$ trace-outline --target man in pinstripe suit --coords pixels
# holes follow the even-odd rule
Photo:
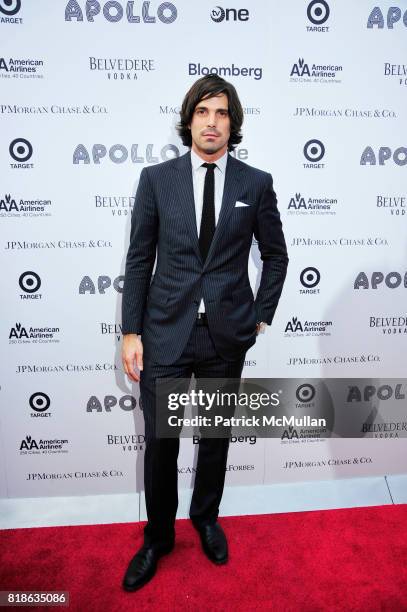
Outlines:
[[[146,443],[144,480],[148,522],[144,531],[144,544],[130,562],[122,584],[126,590],[136,590],[148,582],[155,573],[158,559],[173,549],[175,536],[174,527],[178,501],[177,490],[177,463],[179,440],[158,438],[155,433],[155,380],[168,377],[183,378],[240,378],[246,352],[254,343],[261,327],[271,324],[282,290],[288,262],[287,252],[271,175],[247,165],[228,154],[242,139],[240,131],[243,120],[243,112],[235,87],[216,75],[208,75],[195,82],[183,100],[178,129],[183,143],[192,149],[183,156],[142,170],[133,212],[129,247],[127,256],[122,306],[123,360],[125,372],[134,381],[139,381],[145,424]],[[204,552],[211,561],[220,565],[228,560],[227,538],[217,521],[224,484],[229,439],[201,438],[200,442],[190,516],[200,536]],[[255,300],[248,279],[248,262],[253,236],[257,239],[263,265],[260,285]],[[150,281],[157,254],[157,263],[154,280]]]

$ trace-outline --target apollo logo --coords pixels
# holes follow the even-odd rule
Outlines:
[[[407,147],[401,146],[394,150],[394,152],[388,147],[380,147],[376,156],[375,152],[371,146],[367,146],[361,156],[360,165],[384,165],[388,160],[392,159],[395,164],[399,166],[403,166],[407,165]]]
[[[220,6],[216,6],[211,10],[210,15],[213,22],[219,23],[223,21],[249,21],[249,11],[246,9],[240,9],[230,8],[224,9]]]
[[[391,6],[393,7],[388,8],[386,16],[386,25],[387,29],[394,29],[394,24],[402,21],[405,27],[407,27],[407,9],[402,14],[402,10],[398,7]],[[367,22],[367,28],[372,30],[375,26],[379,29],[383,29],[385,26],[385,21],[383,13],[379,6],[374,7],[369,16]]]
[[[108,22],[113,23],[123,20],[126,13],[127,23],[156,23],[157,20],[164,24],[172,24],[177,18],[177,9],[173,3],[169,2],[162,2],[158,7],[155,14],[150,14],[150,1],[145,1],[141,3],[132,0],[125,3],[114,0],[110,0],[104,3],[103,8],[100,1],[94,0],[86,0],[83,11],[78,0],[69,0],[65,9],[65,21],[70,22],[74,20],[78,22],[84,21],[84,13],[88,22],[94,22],[96,17],[101,13]],[[141,16],[135,13],[135,5],[141,5]]]
[[[307,10],[307,16],[310,21],[316,26],[320,26],[325,23],[328,19],[330,14],[330,9],[328,3],[324,0],[314,0],[309,3]]]
[[[1,13],[9,17],[11,17],[15,15],[20,11],[21,7],[21,0],[0,0],[0,13]]]
[[[154,144],[147,144],[141,155],[140,144],[132,144],[129,149],[121,144],[114,144],[109,149],[103,144],[94,144],[91,149],[90,154],[84,144],[78,144],[73,153],[73,164],[78,164],[82,163],[86,165],[91,163],[98,164],[107,156],[113,163],[118,164],[125,163],[129,158],[130,163],[140,164],[147,163],[154,164],[171,159],[180,155],[179,149],[175,145],[169,144],[163,146],[159,152],[159,156],[154,154]]]
[[[96,283],[95,284],[89,276],[84,276],[80,283],[79,288],[79,294],[83,294],[87,293],[94,294],[96,293],[96,287],[99,294],[105,294],[107,289],[112,286],[112,281],[110,277],[102,275],[103,276],[98,276]],[[124,275],[118,275],[113,281],[113,288],[119,293],[123,292]]]
[[[391,399],[400,400],[404,400],[406,396],[402,389],[403,389],[403,385],[399,383],[392,387],[391,385],[385,384],[378,387],[372,385],[368,385],[362,388],[356,386],[351,386],[350,385],[346,402],[367,402],[374,398],[384,401]]]
[[[118,404],[121,409],[125,411],[131,411],[135,409],[137,405],[137,400],[133,396],[129,395],[124,395],[118,399],[112,395],[106,395],[101,402],[96,396],[92,396],[87,402],[86,411],[89,412],[103,412],[103,410],[107,412],[111,412],[113,407]]]
[[[400,287],[407,288],[407,271],[403,275],[396,271],[387,273],[386,276],[382,272],[378,271],[371,273],[370,282],[366,273],[362,271],[357,276],[354,282],[354,290],[365,289],[372,289],[376,290],[379,286],[383,284],[390,289],[395,289]]]

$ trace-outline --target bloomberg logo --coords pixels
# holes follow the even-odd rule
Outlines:
[[[232,76],[237,77],[251,77],[255,80],[262,80],[263,69],[260,67],[247,67],[245,66],[241,67],[237,66],[233,63],[229,66],[213,66],[211,67],[205,66],[200,63],[188,63],[188,74],[191,76],[204,76],[210,74],[215,74],[224,77],[228,77]]]
[[[149,13],[150,9],[150,1],[143,1],[141,4],[141,16],[134,13],[135,0],[130,0],[125,3],[114,0],[109,0],[104,4],[102,9],[101,3],[97,0],[86,0],[84,11],[77,0],[69,0],[65,9],[65,21],[71,22],[72,20],[83,21],[85,13],[87,22],[94,22],[94,18],[102,12],[103,16],[107,21],[112,23],[121,21],[126,13],[127,22],[132,23],[156,23],[156,17],[162,24],[172,24],[177,18],[177,9],[173,3],[169,2],[162,2],[156,10],[156,16]]]

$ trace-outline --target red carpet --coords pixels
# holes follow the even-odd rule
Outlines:
[[[121,590],[121,579],[129,560],[141,543],[142,525],[129,524],[8,530],[0,532],[0,590],[64,590],[70,592],[70,608],[56,608],[92,612],[159,610],[251,611],[256,609],[280,611],[322,611],[399,612],[407,609],[407,505],[225,518],[220,521],[229,537],[230,562],[224,566],[214,566],[203,556],[196,533],[187,520],[177,521],[177,542],[174,552],[160,561],[158,573],[146,587],[134,593],[126,593]]]

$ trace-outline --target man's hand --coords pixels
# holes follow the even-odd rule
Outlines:
[[[267,326],[267,323],[263,322],[258,322],[256,326],[256,331],[257,335],[260,333],[264,333]]]
[[[143,370],[143,345],[140,336],[136,334],[126,334],[123,336],[122,357],[122,361],[125,373],[135,382],[140,382],[140,374],[136,372],[134,365],[136,363],[137,367],[140,371]]]

